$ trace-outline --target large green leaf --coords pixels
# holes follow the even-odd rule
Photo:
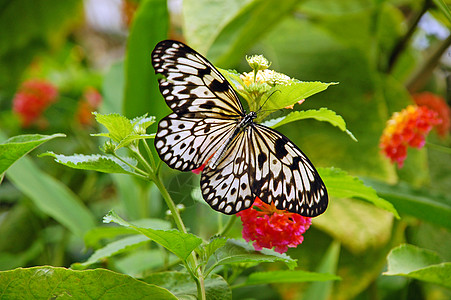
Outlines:
[[[150,283],[166,288],[180,299],[197,299],[197,288],[192,278],[188,273],[176,272],[163,272],[159,273],[155,273],[145,278],[144,281]],[[221,300],[232,299],[232,294],[229,286],[225,280],[220,276],[215,274],[204,279],[207,299],[216,300]]]
[[[161,99],[158,87],[158,83],[151,64],[151,52],[156,44],[167,37],[169,19],[166,0],[145,0],[140,3],[139,8],[135,14],[127,44],[127,49],[125,63],[125,98],[123,104],[123,114],[129,117],[134,117],[149,112],[159,118],[161,118],[167,110],[164,110],[165,103]]]
[[[411,245],[404,244],[393,249],[389,254],[387,258],[388,264],[388,270],[383,275],[399,276],[403,276],[441,285],[451,288],[451,262],[442,262],[439,256],[434,252]]]
[[[295,111],[288,114],[287,116],[271,120],[264,123],[268,126],[274,128],[296,121],[304,119],[312,118],[321,121],[325,121],[337,127],[341,130],[347,133],[353,140],[357,141],[353,134],[348,130],[346,128],[346,124],[343,118],[335,113],[335,112],[326,108],[322,108],[318,110]]]
[[[224,246],[218,249],[215,253],[218,265],[234,264],[243,263],[248,263],[252,264],[266,262],[284,262],[290,269],[294,269],[298,263],[294,260],[285,254],[281,254],[269,249],[264,249],[260,251],[255,251],[252,246],[249,245],[243,241],[230,239]]]
[[[376,189],[378,194],[391,202],[401,214],[405,214],[413,216],[419,219],[451,229],[451,201],[450,197],[434,193],[429,189],[415,189],[405,184],[392,185],[379,181],[366,179],[365,181],[367,182]]]
[[[38,169],[31,159],[24,157],[8,169],[6,175],[11,182],[21,191],[30,198],[37,207],[45,213],[53,218],[66,227],[77,236],[82,237],[87,231],[95,226],[95,218],[86,206],[82,202],[69,188],[59,181]]]
[[[102,269],[79,271],[59,267],[43,266],[45,267],[21,268],[9,271],[0,272],[0,294],[2,299],[115,299],[177,299],[172,293],[161,287],[143,282],[126,275],[116,273],[108,270]]]
[[[201,244],[202,240],[196,236],[191,234],[185,233],[175,230],[155,230],[150,228],[146,228],[134,225],[127,222],[121,218],[114,212],[110,211],[104,218],[105,223],[114,222],[123,226],[132,228],[164,247],[179,257],[180,259],[185,260],[193,250]]]
[[[321,281],[340,280],[340,277],[332,274],[324,273],[317,273],[298,270],[293,271],[289,270],[285,270],[283,271],[257,272],[250,274],[245,283],[243,284],[248,285],[266,284],[273,283],[293,283],[308,282]]]
[[[48,152],[41,155],[42,156],[50,156],[54,158],[56,162],[69,167],[77,169],[88,170],[92,170],[100,172],[109,173],[118,173],[133,174],[133,169],[129,166],[117,158],[113,156],[109,155],[87,155],[77,154],[68,156],[60,154],[56,154],[52,152]],[[136,165],[136,163],[133,159],[127,158],[127,159],[131,165]]]
[[[12,137],[5,141],[0,144],[0,182],[4,172],[16,161],[20,158],[28,153],[40,145],[48,141],[57,137],[65,137],[65,134],[42,135],[38,134],[31,134],[29,135],[23,135]]]
[[[334,85],[339,83],[327,83],[316,81],[303,81],[299,82],[293,82],[289,84],[285,85],[278,85],[269,91],[268,90],[268,95],[271,95],[268,100],[262,108],[262,110],[276,110],[284,108],[295,104],[311,96],[327,89],[330,85]]]
[[[148,237],[141,235],[132,235],[107,244],[106,246],[95,251],[89,258],[86,262],[74,264],[70,267],[78,269],[84,269],[104,259],[130,250],[149,241]]]
[[[333,197],[344,198],[358,198],[363,199],[373,204],[378,207],[393,213],[398,218],[400,218],[398,213],[391,203],[379,197],[374,189],[365,185],[362,181],[355,177],[348,175],[345,171],[335,168],[319,168],[318,170],[326,185],[329,192]]]
[[[297,0],[282,1],[272,0],[254,0],[229,17],[228,21],[215,37],[214,42],[208,52],[208,56],[218,65],[222,67],[229,67],[243,58],[245,54],[250,48],[254,44],[265,35],[279,22],[291,13],[298,3]],[[197,15],[209,13],[203,10],[200,10]]]
[[[321,273],[337,274],[337,267],[339,259],[340,251],[341,246],[339,242],[333,241],[327,250],[323,258],[318,266],[317,265],[316,271]],[[332,292],[333,286],[333,282],[316,282],[311,284],[303,295],[303,299],[310,299],[315,298],[319,300],[325,300],[330,298]]]

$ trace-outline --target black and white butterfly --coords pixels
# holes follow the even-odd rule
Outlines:
[[[166,40],[158,43],[152,53],[152,63],[156,73],[160,75],[159,83],[160,91],[173,113],[160,120],[155,140],[155,146],[160,158],[172,168],[182,171],[190,171],[205,166],[201,175],[201,190],[204,199],[212,208],[226,214],[233,214],[251,207],[256,197],[269,204],[273,203],[278,209],[285,210],[309,217],[318,216],[326,210],[328,203],[328,195],[325,185],[313,165],[297,146],[282,134],[266,126],[254,123],[256,112],[246,113],[235,91],[221,73],[204,57],[186,45],[176,41]]]

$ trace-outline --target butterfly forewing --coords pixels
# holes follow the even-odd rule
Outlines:
[[[269,204],[273,202],[278,209],[283,209],[310,217],[316,216],[324,212],[328,204],[328,197],[326,188],[318,173],[312,164],[299,148],[286,137],[280,133],[263,125],[253,124],[253,129],[250,166],[254,173],[251,179],[253,192],[263,201]]]
[[[194,118],[189,118],[172,113],[159,122],[157,133],[155,137],[155,146],[160,158],[168,164],[172,168],[184,171],[188,171],[196,169],[202,166],[218,149],[222,145],[226,142],[236,125],[236,121],[232,119]]]
[[[155,139],[155,145],[160,158],[173,168],[184,171],[196,169],[205,166],[201,176],[201,188],[203,197],[212,208],[226,214],[233,214],[250,207],[257,196],[267,204],[274,203],[278,209],[284,209],[309,217],[317,216],[326,210],[328,202],[326,187],[312,164],[296,145],[283,135],[265,126],[252,123],[256,113],[246,114],[233,88],[215,67],[201,55],[189,47],[179,42],[167,40],[159,43],[152,53],[152,62],[156,73],[162,76],[159,80],[160,90],[173,113],[164,118],[160,121]]]
[[[152,53],[152,62],[156,73],[162,76],[159,80],[161,92],[172,111],[180,115],[199,116],[222,118],[242,117],[244,114],[242,106],[234,90],[219,71],[201,55],[189,47],[179,42],[167,40],[158,43]]]

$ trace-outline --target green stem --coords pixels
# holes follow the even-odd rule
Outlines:
[[[175,204],[166,188],[163,184],[159,177],[155,176],[152,172],[152,181],[155,183],[167,205],[171,213],[175,223],[178,229],[186,234],[187,232],[186,228],[177,209]],[[197,257],[193,251],[188,258],[188,262],[187,269],[191,266],[193,269],[193,273],[192,275],[196,283],[198,291],[198,299],[206,299],[205,287],[204,282],[204,277],[201,271],[197,268],[198,264]]]
[[[134,173],[133,175],[139,177],[143,179],[148,180],[148,174],[139,168],[130,164],[126,161],[116,154],[113,154],[114,158],[115,157],[128,166],[132,169],[133,169],[138,173]]]
[[[151,166],[154,170],[156,169],[156,165],[154,157],[148,145],[147,140],[143,140],[144,147],[146,151],[150,161],[151,165]]]
[[[435,150],[440,151],[444,153],[451,154],[451,148],[427,142],[426,145],[430,148]]]
[[[397,44],[394,48],[391,54],[388,62],[387,73],[391,73],[399,57],[402,52],[407,46],[415,31],[419,22],[422,17],[427,11],[431,6],[430,0],[425,0],[422,7],[420,11],[414,18],[409,27],[407,32]]]
[[[178,229],[184,233],[188,233],[177,208],[169,193],[161,180],[157,175],[154,168],[146,161],[139,151],[138,147],[132,146],[128,148],[133,152],[140,163],[147,169],[149,173],[148,178],[155,183],[167,205],[171,213],[175,223]],[[186,267],[195,281],[197,286],[198,294],[198,299],[206,300],[206,295],[204,281],[204,277],[200,269],[198,268],[199,264],[196,257],[195,252],[192,252],[188,258],[185,264]]]
[[[130,148],[135,155],[138,160],[145,168],[148,172],[150,174],[154,174],[154,170],[152,167],[142,155],[139,150],[138,147],[130,147]]]

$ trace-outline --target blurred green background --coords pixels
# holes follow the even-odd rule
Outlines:
[[[323,299],[451,299],[451,291],[439,286],[399,277],[383,277],[388,251],[404,241],[437,252],[444,261],[451,261],[451,155],[432,148],[410,149],[404,167],[399,169],[380,153],[379,140],[387,121],[393,113],[413,103],[412,94],[428,90],[450,101],[450,43],[451,14],[446,1],[410,0],[259,0],[186,0],[180,1],[80,0],[1,0],[0,8],[0,139],[24,133],[65,133],[68,138],[52,140],[10,168],[0,188],[0,270],[39,265],[68,266],[72,263],[86,260],[93,251],[106,243],[108,236],[89,238],[101,224],[102,216],[112,208],[128,219],[165,218],[166,210],[156,188],[122,175],[110,175],[69,169],[56,164],[49,158],[38,158],[37,154],[50,150],[59,153],[97,153],[102,142],[88,135],[103,130],[89,120],[83,124],[77,116],[87,90],[95,90],[101,97],[101,106],[89,108],[105,113],[118,112],[131,118],[147,113],[161,119],[169,110],[160,94],[149,55],[158,41],[168,38],[184,41],[221,68],[249,72],[244,55],[262,54],[272,62],[271,68],[300,80],[340,83],[296,106],[297,110],[326,107],[341,115],[358,142],[326,123],[310,120],[292,123],[278,129],[296,143],[318,167],[338,167],[361,179],[376,190],[379,196],[393,203],[402,218],[398,220],[388,213],[357,199],[332,199],[327,212],[315,219],[301,246],[288,252],[304,270],[318,271],[320,262],[328,249],[335,249],[336,262],[329,265],[329,272],[338,274],[343,280],[329,285]],[[163,178],[176,202],[185,205],[183,216],[190,230],[207,239],[228,217],[219,216],[198,199],[198,175],[179,173],[162,165]],[[46,109],[39,122],[24,128],[13,109],[13,100],[23,82],[34,78],[45,79],[58,89],[58,100]],[[306,299],[316,286],[283,284],[256,288],[242,288],[234,291],[234,299]],[[103,267],[136,276],[144,272],[140,261],[147,250],[139,248],[104,262]],[[429,142],[450,147],[449,132],[442,138],[433,131],[428,138]],[[240,237],[240,225],[236,224],[231,236]],[[259,268],[274,269],[279,265],[265,265]],[[147,271],[160,266],[144,265]]]

